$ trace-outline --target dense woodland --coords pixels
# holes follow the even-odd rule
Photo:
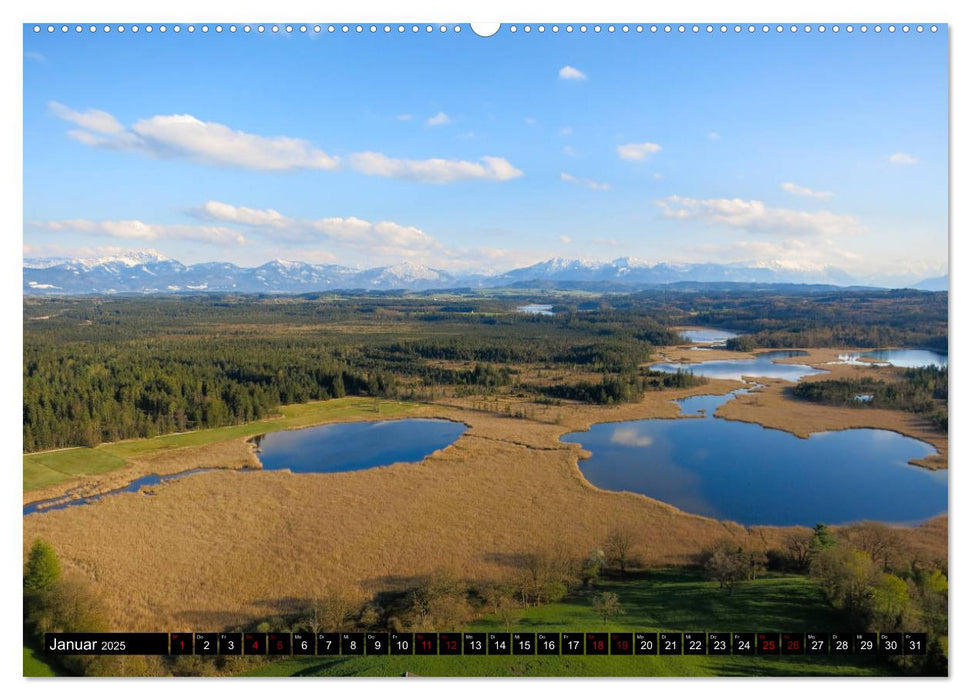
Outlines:
[[[841,347],[874,348],[898,346],[921,347],[947,351],[948,298],[946,293],[932,293],[909,290],[888,291],[856,291],[808,295],[800,298],[769,296],[754,298],[750,295],[713,299],[707,308],[699,308],[695,323],[728,328],[747,333],[728,342],[729,349],[748,351],[755,348],[820,347]]]
[[[800,383],[792,389],[793,395],[802,399],[831,405],[856,407],[861,409],[872,408],[885,408],[909,411],[925,415],[932,419],[940,430],[947,431],[948,372],[946,368],[928,367],[899,370],[897,380],[888,381],[865,377],[855,379],[825,380]]]
[[[281,405],[351,395],[433,400],[449,392],[492,392],[498,388],[541,399],[609,403],[636,400],[644,391],[700,381],[690,376],[661,377],[641,367],[652,359],[655,347],[681,342],[672,325],[711,325],[749,331],[765,346],[846,344],[871,346],[901,344],[946,347],[947,294],[908,292],[854,292],[784,296],[761,293],[693,293],[660,291],[630,295],[563,294],[542,298],[554,304],[554,316],[527,315],[514,308],[537,297],[506,293],[485,297],[471,294],[246,296],[222,295],[24,299],[23,411],[25,452],[234,424],[264,417]],[[545,370],[559,379],[536,381]]]

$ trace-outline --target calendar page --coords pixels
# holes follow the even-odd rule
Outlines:
[[[949,92],[947,22],[882,22],[130,23],[98,21],[23,24],[23,413],[23,676],[830,677],[948,676]]]

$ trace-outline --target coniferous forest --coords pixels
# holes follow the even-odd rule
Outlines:
[[[660,377],[644,368],[657,347],[682,342],[675,325],[712,325],[746,331],[737,346],[756,340],[760,347],[847,344],[865,346],[902,344],[947,347],[947,294],[908,292],[853,292],[786,296],[752,292],[656,292],[598,297],[564,294],[552,297],[554,316],[528,315],[514,309],[536,297],[510,295],[485,297],[473,294],[246,296],[221,295],[87,298],[24,298],[23,449],[28,452],[235,424],[268,416],[280,405],[352,395],[432,400],[447,391],[488,393],[502,386],[540,399],[608,403],[634,400],[646,390],[700,381],[691,376]]]

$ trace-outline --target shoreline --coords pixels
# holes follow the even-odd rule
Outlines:
[[[782,547],[787,533],[805,530],[799,526],[745,526],[682,511],[673,505],[637,493],[599,489],[586,479],[578,463],[585,452],[579,444],[562,442],[561,436],[599,423],[652,418],[685,418],[674,400],[691,396],[724,394],[743,385],[739,381],[715,380],[695,387],[649,392],[637,403],[602,406],[571,404],[553,406],[508,399],[510,409],[535,408],[535,417],[522,419],[473,408],[474,397],[449,398],[447,403],[414,405],[394,417],[456,419],[470,428],[453,443],[418,462],[341,473],[296,475],[281,471],[255,470],[244,480],[222,468],[155,487],[152,499],[134,492],[106,498],[85,508],[67,508],[23,519],[25,549],[35,536],[53,543],[67,572],[91,580],[117,622],[146,628],[163,622],[170,627],[228,626],[282,612],[272,603],[283,593],[292,600],[311,598],[319,587],[342,581],[361,587],[376,587],[385,576],[420,576],[437,569],[459,570],[478,580],[494,580],[508,574],[502,554],[544,551],[563,545],[581,557],[617,528],[634,532],[636,547],[654,563],[683,565],[720,537],[763,548]],[[227,441],[169,450],[93,480],[102,481],[160,467],[198,466],[221,455],[255,461],[250,434]],[[931,561],[947,555],[947,516],[899,528],[912,555]],[[387,415],[330,416],[304,408],[303,420],[286,427],[391,418]],[[188,528],[158,528],[160,522],[192,523]],[[250,576],[254,562],[261,562],[261,577]],[[252,425],[254,435],[265,426]]]

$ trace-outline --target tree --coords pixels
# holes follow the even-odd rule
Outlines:
[[[342,632],[350,618],[357,614],[361,607],[363,596],[353,587],[340,583],[331,583],[325,589],[322,595],[315,597],[313,605],[312,618],[312,624],[316,626],[322,623],[330,630]]]
[[[523,614],[522,608],[520,608],[514,598],[507,596],[500,601],[498,608],[498,613],[503,622],[507,632],[511,630],[511,626],[516,622],[522,618]]]
[[[834,605],[847,611],[861,623],[867,623],[871,610],[871,601],[874,585],[877,581],[879,572],[878,568],[866,553],[844,545],[824,548],[812,560],[810,572],[813,577],[819,579],[821,587]]]
[[[603,547],[604,553],[608,561],[616,563],[622,573],[626,573],[627,566],[630,560],[630,556],[633,545],[633,536],[631,532],[627,530],[614,530],[608,536]]]
[[[847,539],[853,547],[867,553],[873,560],[881,565],[884,570],[890,570],[894,562],[898,558],[902,541],[899,531],[880,522],[863,522],[847,528],[843,531]]]
[[[432,627],[450,627],[460,625],[471,616],[472,610],[467,597],[467,585],[448,572],[438,572],[425,578],[411,593],[409,599],[410,603],[409,610],[414,626],[418,629],[426,629]]]
[[[361,613],[359,621],[362,628],[366,630],[375,629],[378,627],[381,620],[381,610],[375,605],[369,604],[364,607]]]
[[[626,613],[620,603],[618,595],[612,592],[603,592],[593,597],[592,607],[602,619],[605,626],[609,619]]]
[[[50,589],[60,580],[61,574],[60,564],[53,548],[50,544],[40,539],[36,539],[31,548],[25,568],[23,583],[24,593],[28,595],[38,594]]]
[[[894,630],[902,627],[910,606],[909,589],[906,581],[892,574],[884,573],[874,587],[872,595],[873,623],[876,628],[882,630]]]
[[[809,560],[813,538],[813,534],[802,532],[791,532],[786,535],[784,546],[793,567],[798,571],[807,571],[809,564]]]
[[[822,523],[818,523],[814,528],[811,539],[809,549],[809,559],[811,560],[824,550],[835,546],[837,542],[827,526]]]
[[[712,579],[718,581],[720,588],[727,588],[731,595],[736,583],[753,577],[752,555],[730,539],[720,539],[712,547],[702,553],[702,559],[705,570]]]
[[[525,556],[517,581],[517,590],[524,608],[539,604],[558,601],[568,594],[571,586],[578,582],[579,564],[571,558],[563,546],[556,546],[551,549]]]
[[[599,548],[593,548],[589,554],[584,564],[582,572],[583,583],[588,586],[596,584],[600,577],[606,564],[606,556],[604,550]]]

